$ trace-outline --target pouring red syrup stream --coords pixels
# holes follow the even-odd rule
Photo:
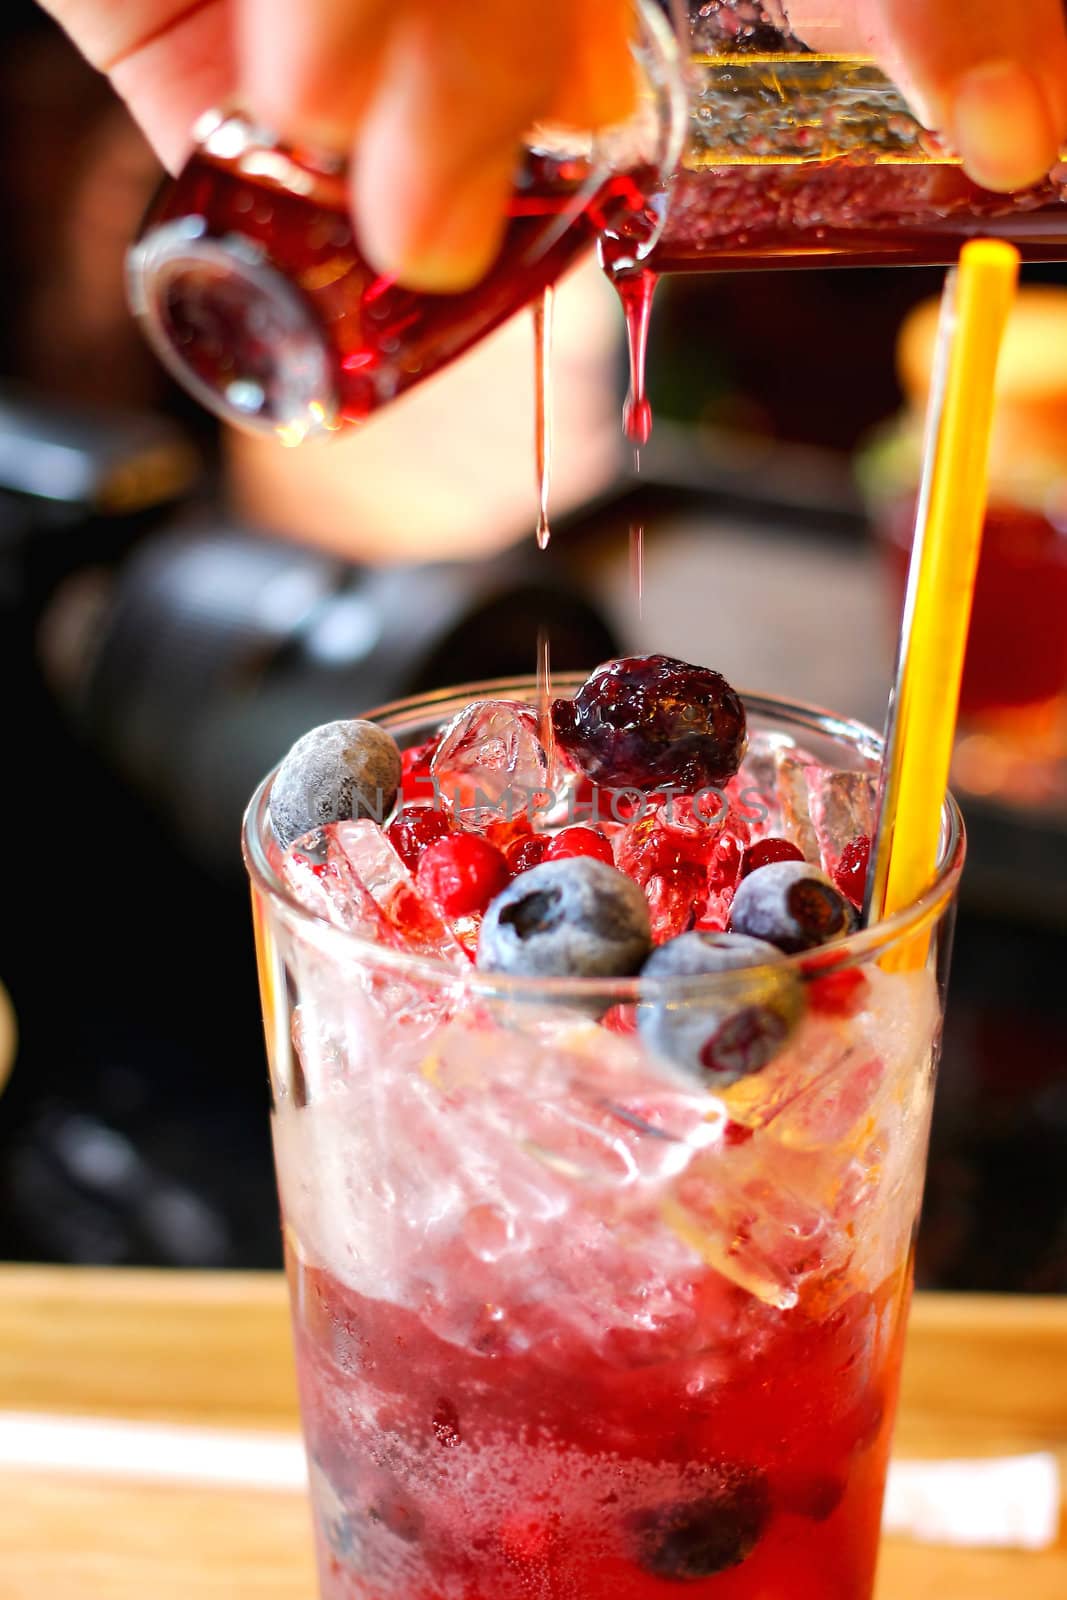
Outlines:
[[[543,550],[548,546],[551,532],[548,515],[551,461],[551,351],[554,290],[547,286],[533,306],[535,357],[535,447],[538,494],[538,516],[536,535],[538,547]]]

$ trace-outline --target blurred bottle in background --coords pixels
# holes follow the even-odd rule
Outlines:
[[[1003,349],[997,381],[997,411],[991,463],[991,489],[962,689],[960,730],[952,778],[957,789],[1011,807],[1067,817],[1067,289],[1032,285],[1022,289]],[[934,357],[938,304],[928,300],[905,318],[898,341],[897,365],[906,407],[870,440],[859,457],[859,470],[891,578],[888,594],[894,620],[903,597],[913,533],[925,411]]]

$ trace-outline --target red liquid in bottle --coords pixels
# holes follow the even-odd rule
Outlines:
[[[352,230],[345,182],[338,173],[316,168],[307,154],[246,148],[232,161],[201,148],[175,182],[166,184],[150,214],[138,251],[150,259],[131,289],[159,354],[214,409],[284,433],[292,422],[294,441],[319,427],[358,421],[451,361],[540,294],[608,227],[642,202],[639,176],[602,176],[585,161],[529,154],[513,195],[499,255],[484,279],[469,292],[439,295],[408,291],[367,266]]]
[[[861,164],[844,157],[823,163],[759,163],[682,170],[676,178],[663,234],[647,261],[657,273],[839,265],[933,265],[954,263],[964,242],[973,237],[1003,237],[1018,246],[1025,260],[1059,260],[1067,256],[1067,180],[1059,175],[1020,195],[994,195],[971,182],[957,166],[947,163],[895,162]]]

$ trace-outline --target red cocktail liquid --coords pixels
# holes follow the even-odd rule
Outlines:
[[[463,1345],[440,1339],[411,1311],[361,1296],[289,1257],[303,1417],[312,1471],[323,1600],[529,1600],[650,1600],[680,1593],[724,1600],[859,1600],[871,1591],[906,1312],[908,1277],[897,1276],[872,1295],[813,1280],[795,1309],[777,1312],[711,1273],[690,1283],[676,1336],[636,1336],[596,1353],[554,1320],[552,1304],[531,1304],[509,1319],[489,1305]]]

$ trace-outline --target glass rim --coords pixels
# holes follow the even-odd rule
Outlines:
[[[891,916],[827,944],[781,958],[772,965],[744,968],[697,977],[546,978],[489,973],[472,964],[466,972],[434,958],[384,946],[335,924],[307,907],[271,866],[264,841],[269,837],[269,794],[278,766],[262,779],[250,799],[242,824],[242,855],[252,884],[289,920],[353,959],[416,981],[457,984],[481,999],[573,1002],[607,996],[605,1004],[635,1004],[657,998],[687,1000],[711,990],[720,993],[760,972],[790,970],[808,981],[873,958],[916,935],[933,932],[955,896],[966,853],[966,837],[962,813],[950,791],[942,806],[942,842],[934,879],[919,896]],[[782,718],[820,735],[849,743],[868,759],[880,756],[883,738],[866,724],[805,702],[737,690],[748,714]],[[529,676],[473,682],[390,701],[361,714],[368,720],[387,725],[390,718],[426,716],[443,704],[527,693],[536,686]],[[585,671],[553,674],[554,689],[574,690],[589,676]]]

